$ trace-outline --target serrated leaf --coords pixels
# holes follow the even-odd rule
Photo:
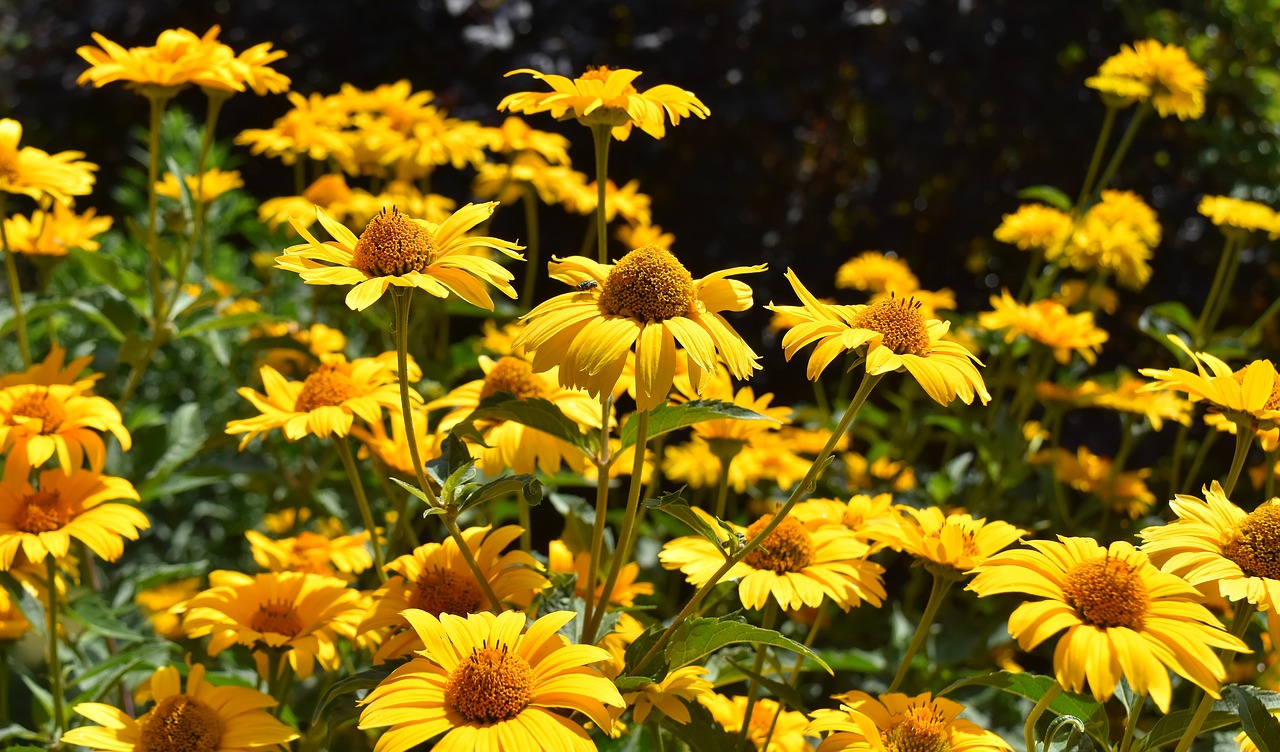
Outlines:
[[[1280,721],[1270,714],[1260,700],[1251,693],[1250,688],[1234,684],[1226,688],[1231,694],[1236,702],[1241,723],[1245,732],[1260,752],[1280,752]]]
[[[431,507],[429,498],[425,493],[414,484],[406,482],[394,477],[388,476],[388,479],[428,505],[428,512],[435,511],[440,511]]]
[[[327,689],[317,704],[311,720],[312,725],[320,723],[334,703],[346,695],[375,687],[388,677],[395,669],[408,661],[398,661],[386,663],[364,670],[336,681]]]
[[[719,531],[701,515],[694,510],[683,497],[685,486],[681,489],[644,502],[646,508],[658,510],[673,517],[683,523],[697,534],[712,543],[727,557],[722,545],[725,527],[722,525]]]
[[[1057,682],[1053,677],[1005,671],[998,671],[957,681],[940,691],[938,695],[945,695],[963,687],[978,686],[991,687],[1036,702]],[[1063,691],[1049,706],[1048,710],[1056,715],[1072,715],[1082,720],[1093,736],[1105,739],[1109,727],[1104,705],[1088,697]]]
[[[90,630],[102,636],[133,642],[141,640],[143,636],[118,619],[102,596],[96,593],[87,593],[77,598],[69,606],[67,610],[72,618]]]
[[[729,402],[714,400],[698,400],[676,405],[660,405],[649,413],[648,439],[682,428],[706,421],[722,419],[779,421],[773,418]],[[635,444],[637,431],[635,415],[622,426],[620,433],[621,446],[623,450]]]
[[[540,481],[532,474],[520,474],[501,477],[478,486],[474,485],[454,499],[460,512],[465,511],[478,505],[511,494],[518,494],[521,498],[521,502],[533,506],[541,502],[543,495],[543,489]]]
[[[1040,201],[1064,212],[1070,212],[1073,207],[1071,199],[1062,191],[1054,186],[1046,185],[1038,185],[1025,188],[1016,193],[1019,198]]]
[[[474,423],[482,420],[511,421],[543,432],[565,441],[589,456],[594,456],[599,443],[597,432],[583,432],[579,424],[571,419],[555,404],[543,398],[513,399],[509,393],[500,392],[483,399],[475,410],[458,424],[469,436],[476,431]]]
[[[811,649],[773,630],[751,625],[740,617],[717,618],[705,617],[687,621],[678,627],[666,647],[665,655],[670,668],[679,668],[693,663],[723,647],[734,644],[768,645],[806,656],[815,661],[830,674],[835,675],[830,667]]]
[[[642,666],[638,663],[651,650],[665,630],[661,625],[656,624],[651,626],[639,635],[627,648],[624,654],[624,669],[621,677],[640,679],[647,681],[659,681],[667,675],[667,667],[662,653],[657,654],[650,662]]]

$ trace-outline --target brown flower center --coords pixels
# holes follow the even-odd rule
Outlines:
[[[540,377],[535,375],[530,364],[522,359],[508,356],[501,358],[485,377],[480,395],[482,399],[499,392],[508,392],[518,399],[546,397],[546,390]]]
[[[40,434],[53,434],[65,419],[66,415],[62,401],[48,394],[47,390],[43,392],[32,392],[15,400],[10,409],[11,415],[37,419],[41,421]]]
[[[294,412],[309,412],[321,407],[341,405],[344,401],[354,396],[354,388],[350,377],[337,364],[325,364],[320,366],[307,377],[295,403]]]
[[[1280,410],[1280,375],[1272,385],[1272,389],[1267,401],[1263,407],[1264,410]],[[1243,385],[1245,373],[1246,369],[1242,368],[1237,370],[1232,374],[1235,381]]]
[[[215,710],[201,701],[190,696],[178,694],[166,697],[148,714],[142,725],[137,749],[146,752],[211,752],[219,747],[226,727]]]
[[[282,600],[272,599],[261,605],[251,618],[249,624],[250,628],[261,633],[275,633],[295,637],[302,631],[302,624],[293,603]]]
[[[436,616],[445,613],[461,616],[480,612],[483,608],[485,599],[473,577],[446,569],[430,569],[422,572],[415,581],[409,597],[409,605],[414,608],[418,608]]]
[[[811,564],[814,551],[814,546],[810,534],[801,524],[791,517],[787,517],[763,540],[761,545],[749,553],[743,560],[748,565],[759,570],[770,570],[777,573],[800,572]],[[747,528],[746,535],[748,541],[760,533],[773,519],[773,514],[766,514]]]
[[[70,511],[62,501],[59,493],[55,491],[51,492],[42,491],[23,496],[15,525],[20,531],[33,534],[58,530],[66,525],[70,517]]]
[[[1066,602],[1078,611],[1083,621],[1091,625],[1103,628],[1126,627],[1137,630],[1142,628],[1149,604],[1148,592],[1136,567],[1126,561],[1108,556],[1075,565],[1065,575],[1063,587]]]
[[[889,729],[881,731],[881,739],[888,752],[946,752],[952,747],[946,718],[932,705],[909,708],[902,718]]]
[[[1280,580],[1280,526],[1280,505],[1262,504],[1236,526],[1234,539],[1223,547],[1223,555],[1238,565],[1247,576]]]
[[[611,315],[627,317],[644,322],[662,321],[687,314],[696,302],[696,293],[691,274],[668,250],[655,245],[649,245],[629,252],[616,263],[603,284],[599,300],[601,306]]]
[[[923,357],[931,353],[931,341],[926,323],[920,312],[921,303],[911,298],[899,298],[892,294],[867,306],[852,321],[852,327],[875,331],[883,335],[882,344],[897,354],[911,354]]]
[[[505,646],[501,649],[486,647],[474,650],[470,657],[463,659],[450,676],[445,688],[445,700],[451,707],[470,722],[486,724],[513,718],[527,706],[532,698],[535,675],[527,661],[514,653],[508,652]]]
[[[326,174],[317,179],[305,189],[302,195],[306,201],[324,208],[328,208],[337,202],[349,199],[352,194],[350,189],[347,185],[343,176],[339,174]]]
[[[372,277],[400,276],[423,269],[434,260],[437,250],[431,235],[426,228],[413,221],[393,207],[390,211],[384,210],[375,215],[359,238],[354,249],[351,266]]]

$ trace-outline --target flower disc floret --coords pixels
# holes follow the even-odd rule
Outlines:
[[[425,569],[414,582],[409,598],[409,605],[436,616],[445,613],[463,616],[483,610],[486,604],[485,598],[473,576],[447,569]]]
[[[486,646],[473,651],[451,674],[445,688],[445,699],[449,705],[471,723],[490,723],[512,719],[528,706],[533,694],[534,672],[525,659],[505,649],[501,650]]]
[[[1256,509],[1236,526],[1236,538],[1224,546],[1223,555],[1237,564],[1247,576],[1280,580],[1280,506],[1264,505]]]
[[[882,344],[896,354],[910,354],[922,357],[928,356],[931,350],[931,341],[926,323],[920,313],[920,303],[910,298],[901,298],[891,295],[867,306],[853,318],[852,326],[877,332],[883,335]]]
[[[1149,599],[1145,585],[1133,566],[1122,559],[1106,557],[1102,559],[1077,564],[1066,573],[1062,587],[1066,602],[1079,612],[1084,622],[1102,628],[1126,627],[1137,631],[1142,629]]]
[[[151,712],[141,730],[139,748],[148,752],[211,752],[219,748],[224,729],[224,723],[216,711],[203,702],[183,694],[176,694],[163,698]]]
[[[891,728],[880,733],[887,752],[948,752],[951,748],[949,729],[949,720],[937,709],[931,706],[911,707],[902,719]]]
[[[35,419],[41,421],[38,433],[45,435],[55,433],[66,417],[66,411],[62,402],[52,397],[47,390],[43,393],[35,391],[21,397],[15,401],[11,409],[12,415]]]
[[[372,218],[355,245],[350,265],[371,277],[400,276],[413,272],[420,272],[435,259],[436,251],[430,233],[422,226],[392,207],[390,211],[384,209]]]
[[[65,526],[70,516],[66,505],[62,503],[61,496],[57,491],[39,491],[22,497],[22,507],[17,517],[16,528],[22,532],[36,534],[57,530]]]
[[[249,625],[253,630],[263,633],[275,633],[295,637],[302,629],[302,624],[295,607],[290,603],[280,599],[272,599],[260,605],[250,620]]]
[[[669,250],[652,245],[631,251],[614,265],[602,287],[600,305],[611,315],[627,317],[646,322],[663,321],[687,314],[697,298],[692,276]]]
[[[309,412],[321,407],[336,407],[356,395],[351,378],[343,369],[334,364],[323,364],[307,377],[295,403],[295,412]]]
[[[814,546],[810,535],[803,525],[788,516],[762,542],[760,546],[749,553],[744,559],[745,563],[757,569],[767,569],[778,573],[802,571],[812,563],[814,550]],[[772,520],[775,515],[765,515],[747,528],[746,536],[749,540],[759,534]]]
[[[547,390],[541,378],[534,374],[531,364],[520,358],[505,356],[498,360],[483,381],[479,397],[483,399],[499,392],[506,392],[518,399],[547,397]]]

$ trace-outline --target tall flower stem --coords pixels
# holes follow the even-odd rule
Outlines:
[[[1190,721],[1174,752],[1187,752],[1198,735],[1215,701],[1213,696],[1205,692],[1201,698]],[[1255,612],[1255,606],[1243,600],[1234,602],[1236,609],[1229,632],[1235,637],[1242,638],[1246,632]],[[1222,648],[1219,653],[1219,659],[1225,667],[1236,653],[1229,648]]]
[[[759,683],[753,676],[749,682],[743,719],[739,733],[737,748],[741,750],[748,749],[747,743],[754,706],[759,690]],[[777,601],[771,597],[766,600],[761,619],[761,626],[768,631],[773,629],[777,619],[778,608]],[[763,674],[764,664],[769,648],[765,645],[758,645],[753,666],[753,674],[759,676]]]
[[[1229,264],[1225,276],[1221,283],[1218,296],[1204,326],[1202,337],[1206,340],[1211,336],[1226,308],[1240,266],[1241,248],[1242,241],[1238,238],[1227,253]]]
[[[179,258],[174,286],[170,293],[167,310],[172,310],[182,289],[190,264],[195,261],[197,254],[201,254],[201,277],[208,277],[211,260],[210,249],[203,241],[207,203],[204,196],[205,174],[217,119],[222,105],[230,94],[207,91],[208,105],[195,176],[197,185],[192,193],[193,203],[193,218],[186,256]]]
[[[1151,110],[1151,105],[1144,103],[1138,107],[1131,119],[1103,173],[1096,185],[1091,188],[1090,195],[1096,195],[1107,188],[1113,178],[1129,148],[1141,124]]]
[[[147,93],[150,106],[148,152],[148,236],[149,280],[153,301],[153,328],[159,331],[165,319],[166,309],[162,287],[158,224],[158,203],[156,184],[158,180],[160,153],[160,134],[164,109],[171,95],[158,92]]]
[[[903,657],[900,665],[887,691],[889,694],[897,691],[905,678],[914,657],[923,645],[929,633],[930,628],[943,601],[954,581],[931,572],[933,578],[931,590],[925,609],[921,616],[914,635]]]
[[[1245,461],[1254,439],[1254,430],[1250,424],[1244,421],[1236,423],[1236,443],[1232,462],[1228,476],[1223,486],[1225,495],[1229,497],[1234,489],[1243,468]]]
[[[1264,465],[1266,472],[1264,484],[1264,499],[1268,500],[1274,498],[1275,480],[1276,475],[1275,471],[1277,460],[1280,459],[1280,450],[1273,450],[1265,453]]]
[[[1136,729],[1137,723],[1146,700],[1146,695],[1138,695],[1129,710],[1124,730],[1121,745],[1118,752],[1129,752],[1132,746]]]
[[[636,665],[644,665],[661,651],[681,624],[698,608],[702,601],[729,571],[760,545],[786,518],[791,510],[800,499],[809,493],[839,440],[849,430],[862,406],[883,375],[865,373],[862,382],[839,422],[799,483],[795,485],[787,500],[766,526],[735,553],[727,556],[725,561],[693,595],[650,649]]]
[[[825,600],[817,607],[813,622],[808,631],[804,644],[805,648],[812,648],[824,620],[823,611]],[[783,710],[783,704],[779,702],[768,732],[761,746],[765,750],[769,749],[770,743]],[[795,687],[806,657],[803,653],[798,653],[787,682],[790,686]]]
[[[613,460],[610,444],[610,417],[612,405],[612,393],[601,396],[601,413],[600,446],[599,452],[593,461],[597,469],[597,482],[595,508],[584,592],[584,613],[589,617],[593,611],[599,564],[602,555],[604,527],[608,504],[610,472]]]
[[[732,463],[745,445],[745,441],[733,439],[709,439],[708,444],[711,451],[717,458],[719,462],[719,474],[715,507],[715,516],[721,519],[727,519],[727,501],[729,485],[729,475]]]
[[[1106,146],[1109,141],[1119,109],[1114,107],[1108,107],[1080,192],[1075,205],[1075,211],[1078,213],[1083,210],[1083,204],[1092,193],[1094,185],[1093,184],[1098,172]]]
[[[376,528],[363,483],[346,436],[337,436],[333,442],[341,460],[353,490],[365,529],[368,531],[372,548],[374,563],[380,582],[385,583],[387,579],[387,574],[384,568],[384,559]]]
[[[607,264],[606,213],[607,183],[607,170],[609,151],[611,140],[611,127],[607,125],[591,125],[593,138],[596,166],[598,203],[596,213],[598,263]]]
[[[1194,480],[1198,475],[1211,449],[1222,434],[1219,430],[1208,430],[1202,440],[1185,479],[1180,482],[1182,487],[1174,486],[1171,496],[1180,492],[1185,493],[1194,493]]]
[[[1061,685],[1055,682],[1041,697],[1029,714],[1024,724],[1024,739],[1026,752],[1036,752],[1037,748],[1035,736],[1035,728],[1041,716],[1053,701],[1062,691]]]
[[[15,328],[17,333],[19,350],[25,367],[29,367],[32,363],[27,325],[22,303],[21,290],[14,253],[10,249],[5,226],[7,193],[0,191],[0,251],[3,251],[7,283],[9,290],[10,300],[14,313]]]
[[[609,604],[613,590],[617,583],[622,568],[629,559],[636,538],[640,493],[643,486],[643,472],[650,414],[648,410],[639,410],[634,417],[638,424],[633,452],[633,465],[623,523],[619,533],[619,543],[612,558],[601,596],[593,612],[589,612],[589,617],[583,632],[583,643],[592,644]]]
[[[50,554],[46,558],[46,583],[48,595],[46,614],[46,624],[48,643],[48,674],[53,705],[53,732],[50,739],[57,740],[60,736],[60,731],[67,729],[67,720],[65,716],[62,671],[59,655],[58,619],[59,615],[58,588],[58,567],[55,557]]]
[[[1234,242],[1236,234],[1228,232],[1225,237],[1224,244],[1210,289],[1193,333],[1192,345],[1193,349],[1201,348],[1212,332],[1210,319],[1217,306],[1219,296],[1225,295],[1224,282],[1228,276],[1234,258],[1238,259],[1238,253]]]
[[[520,299],[526,310],[532,308],[532,301],[536,282],[539,272],[538,268],[540,243],[538,213],[538,200],[531,185],[527,184],[522,184],[522,196],[526,228],[528,235],[526,253],[525,278]]]
[[[437,508],[441,505],[426,477],[418,445],[411,405],[408,375],[408,339],[410,306],[412,298],[412,290],[408,288],[391,287],[395,320],[394,334],[397,350],[397,370],[400,389],[402,414],[406,433],[406,440],[418,485],[426,496],[432,507]]]

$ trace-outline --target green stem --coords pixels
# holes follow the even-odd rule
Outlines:
[[[160,152],[160,134],[163,112],[170,96],[154,92],[147,94],[150,104],[148,178],[147,182],[148,200],[148,234],[149,280],[153,302],[153,328],[159,331],[165,319],[165,300],[162,289],[158,223],[158,202],[156,190],[156,184],[158,180]]]
[[[602,264],[608,263],[607,258],[606,216],[607,180],[607,169],[611,136],[611,127],[606,125],[593,125],[591,128],[593,137],[596,166],[598,203],[596,213],[598,262]]]
[[[375,568],[381,583],[385,583],[387,579],[385,564],[377,531],[361,477],[346,436],[336,436],[333,442],[341,460],[353,490],[365,529],[369,532]]]
[[[1231,233],[1227,233],[1224,240],[1224,244],[1210,289],[1197,322],[1192,341],[1192,349],[1200,349],[1206,340],[1209,333],[1209,321],[1216,306],[1218,297],[1223,293],[1223,283],[1228,274],[1228,270],[1231,265],[1231,257],[1238,255],[1233,247],[1235,235]]]
[[[530,184],[524,184],[522,189],[525,220],[528,237],[526,252],[525,278],[520,301],[525,311],[531,309],[535,286],[539,273],[539,227],[537,205],[537,198]]]
[[[1274,498],[1275,479],[1275,474],[1277,460],[1280,459],[1280,448],[1266,453],[1264,461],[1265,462],[1266,474],[1264,484],[1264,500],[1269,500]]]
[[[51,738],[56,748],[59,744],[60,732],[67,728],[67,720],[65,716],[63,679],[59,653],[58,619],[59,615],[58,590],[58,567],[55,557],[50,554],[46,556],[46,583],[48,595],[46,614],[46,623],[48,642],[48,675],[53,705],[52,730]]]
[[[1229,254],[1229,265],[1219,293],[1205,326],[1202,336],[1206,340],[1211,336],[1224,312],[1239,269],[1240,260],[1239,243],[1235,246]]]
[[[522,498],[517,501],[518,521],[522,531],[520,537],[521,550],[527,553],[531,553],[532,549],[531,518],[530,509],[528,505]]]
[[[227,95],[210,93],[208,97],[208,106],[197,169],[197,187],[195,199],[196,202],[192,236],[192,260],[197,248],[201,249],[202,262],[201,267],[202,276],[207,277],[211,269],[211,245],[203,241],[206,207],[204,195],[204,177],[208,160],[208,155],[212,145],[216,122],[222,105],[226,101]]]
[[[612,394],[601,394],[601,422],[599,447],[599,453],[593,461],[597,469],[597,480],[595,508],[584,591],[584,614],[591,616],[594,607],[596,586],[603,545],[603,535],[608,506],[610,472],[613,460],[610,443],[610,417],[612,405]]]
[[[12,641],[6,640],[0,642],[0,727],[7,727],[11,721],[11,716],[9,706],[9,692],[11,649]]]
[[[501,613],[501,602],[496,596],[491,586],[477,562],[452,514],[445,514],[441,516],[451,536],[455,539],[460,553],[476,580],[492,609],[496,613]]]
[[[720,519],[726,519],[726,512],[729,482],[729,466],[732,461],[732,458],[720,460],[720,467],[715,506],[715,516]]]
[[[1092,188],[1091,195],[1097,195],[1107,188],[1131,144],[1141,123],[1145,119],[1151,108],[1150,104],[1142,103],[1135,112],[1129,123],[1103,173],[1096,186]]]
[[[402,413],[406,434],[406,441],[418,484],[433,508],[439,508],[441,505],[426,477],[418,446],[413,414],[411,407],[408,362],[408,343],[410,306],[412,299],[412,288],[391,288],[395,320],[395,328],[394,335],[397,348],[397,363]]]
[[[1036,752],[1035,729],[1037,723],[1045,711],[1062,690],[1061,686],[1055,682],[1041,697],[1027,717],[1024,727],[1024,738],[1026,752]]]
[[[1093,182],[1100,166],[1105,147],[1109,140],[1119,109],[1112,107],[1108,107],[1091,159],[1083,184],[1075,205],[1075,211],[1080,212],[1086,199],[1092,194]]]
[[[647,440],[650,414],[648,410],[639,410],[635,415],[637,429],[633,453],[633,464],[623,522],[619,535],[619,544],[614,553],[600,598],[589,618],[583,632],[583,643],[594,644],[596,633],[608,609],[612,594],[624,565],[629,560],[638,530],[637,520]]]
[[[662,715],[661,711],[655,708],[652,708],[646,724],[649,730],[654,743],[654,752],[665,752],[665,745],[662,736],[660,719]]]
[[[749,681],[744,714],[739,733],[737,748],[746,751],[754,704],[759,690],[759,683],[753,676]],[[773,629],[777,618],[778,608],[777,601],[771,597],[766,600],[761,619],[761,626],[768,631]],[[764,663],[768,652],[768,646],[761,644],[757,649],[753,666],[753,675],[758,676],[763,674]]]
[[[1168,492],[1171,497],[1180,491],[1180,474],[1185,451],[1185,446],[1190,430],[1190,420],[1186,423],[1180,423],[1175,439],[1169,476],[1169,488]]]
[[[1176,747],[1174,752],[1187,752],[1199,733],[1207,716],[1214,705],[1215,699],[1210,693],[1204,692],[1194,713]],[[1230,629],[1232,636],[1242,638],[1246,632],[1256,610],[1254,606],[1246,601],[1235,601],[1236,610]],[[1225,668],[1236,652],[1228,648],[1222,648],[1218,655],[1220,661]]]
[[[11,304],[13,308],[19,348],[24,367],[30,367],[32,362],[26,318],[23,310],[20,283],[14,253],[10,251],[5,224],[7,193],[0,191],[0,249],[3,253]]]
[[[1251,425],[1246,422],[1237,422],[1236,427],[1236,441],[1234,454],[1229,474],[1223,486],[1224,493],[1229,498],[1233,491],[1243,467],[1254,438],[1254,432]]]
[[[807,648],[812,648],[823,621],[823,607],[825,601],[816,608],[815,617],[803,644]],[[779,701],[777,710],[760,749],[768,750],[770,743],[783,709],[782,701]],[[795,687],[805,660],[805,654],[798,653],[788,680],[790,686]]]
[[[1217,430],[1209,430],[1203,439],[1191,466],[1183,483],[1185,488],[1181,489],[1181,493],[1194,493],[1194,480],[1198,475],[1212,447],[1223,433]]]
[[[1021,304],[1026,303],[1028,297],[1034,288],[1034,284],[1044,264],[1044,251],[1038,247],[1032,249],[1027,269],[1016,300]]]
[[[1133,742],[1137,724],[1139,718],[1146,699],[1146,695],[1138,695],[1134,703],[1129,709],[1119,752],[1129,752]]]
[[[1048,464],[1053,492],[1054,509],[1056,513],[1059,529],[1068,535],[1074,526],[1071,513],[1066,501],[1061,475],[1058,471],[1057,462],[1061,447],[1061,431],[1066,409],[1059,408],[1054,410],[1050,425],[1050,460]]]
[[[928,636],[929,630],[946,595],[954,581],[933,574],[932,586],[928,601],[922,614],[914,635],[903,657],[900,665],[887,691],[889,693],[895,692],[901,685],[906,676],[915,655],[919,652]]]
[[[695,593],[673,620],[646,654],[636,665],[645,665],[664,648],[676,629],[695,611],[706,596],[732,568],[754,550],[784,521],[791,510],[799,500],[810,492],[837,443],[849,429],[872,390],[884,375],[865,374],[859,388],[824,446],[817,455],[802,480],[794,486],[787,500],[766,526],[733,555],[726,557],[725,561]]]

